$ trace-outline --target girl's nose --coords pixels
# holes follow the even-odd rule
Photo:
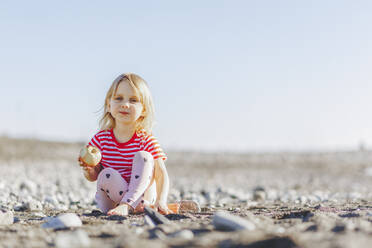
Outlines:
[[[125,102],[123,102],[122,106],[126,108],[129,108],[129,102],[127,101]]]

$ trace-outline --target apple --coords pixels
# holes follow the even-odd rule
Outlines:
[[[96,166],[100,161],[102,157],[100,150],[96,147],[88,145],[88,146],[83,147],[80,152],[80,156],[82,161],[89,166]]]

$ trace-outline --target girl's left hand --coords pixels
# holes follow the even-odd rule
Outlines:
[[[168,208],[167,204],[164,202],[156,202],[154,206],[155,210],[156,210],[162,214],[164,214],[164,215],[172,213]]]
[[[131,207],[129,205],[125,204],[120,204],[120,205],[112,209],[107,212],[107,215],[111,216],[112,215],[127,216],[129,214]]]

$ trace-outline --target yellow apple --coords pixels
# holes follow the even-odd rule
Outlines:
[[[88,146],[83,147],[80,152],[80,156],[82,161],[89,166],[96,166],[100,161],[102,156],[100,151],[97,147],[91,146],[88,145]]]

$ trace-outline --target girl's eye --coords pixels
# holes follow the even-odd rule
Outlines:
[[[132,103],[138,102],[138,100],[134,98],[130,99],[130,102],[134,102]]]
[[[122,97],[115,97],[114,100],[119,101],[123,100],[122,99]]]

